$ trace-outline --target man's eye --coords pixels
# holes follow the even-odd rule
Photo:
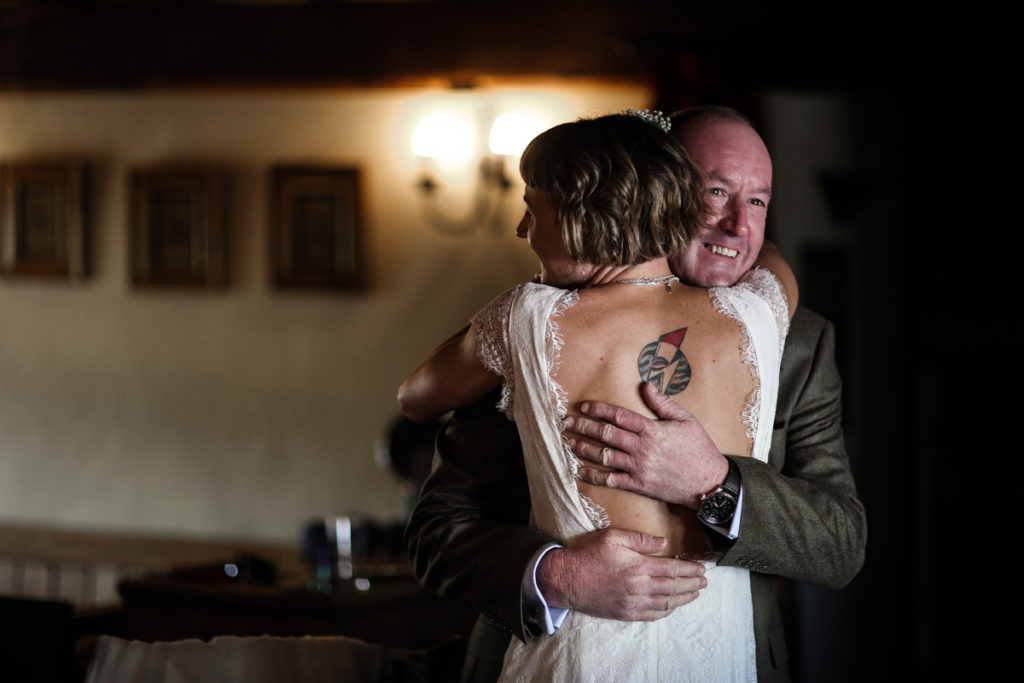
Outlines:
[[[721,188],[709,188],[708,193],[715,196],[721,196],[725,194],[725,191]]]
[[[761,207],[765,207],[766,205],[767,204],[763,201],[759,199],[752,199],[751,202],[753,205]]]

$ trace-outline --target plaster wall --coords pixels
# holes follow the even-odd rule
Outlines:
[[[533,274],[536,261],[526,245],[512,236],[522,208],[517,175],[495,221],[456,238],[431,228],[415,185],[420,164],[409,151],[410,128],[422,107],[434,99],[468,97],[478,112],[518,97],[540,98],[561,121],[645,105],[651,96],[644,87],[569,83],[457,94],[417,89],[245,92],[203,91],[0,93],[0,162],[26,158],[80,156],[90,162],[91,276],[81,283],[9,278],[0,279],[0,522],[293,541],[313,516],[361,511],[388,520],[402,513],[398,482],[374,461],[377,441],[396,412],[396,386],[424,355],[495,294]],[[230,285],[223,290],[137,289],[130,284],[128,269],[128,172],[173,160],[217,163],[228,170]],[[371,286],[360,293],[281,292],[270,286],[267,263],[267,173],[271,165],[295,161],[360,167]],[[443,210],[456,214],[463,209],[456,200]]]

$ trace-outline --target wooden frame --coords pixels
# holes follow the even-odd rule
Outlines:
[[[6,163],[0,166],[0,273],[7,275],[33,275],[59,278],[78,279],[87,276],[87,225],[86,166],[78,160]]]
[[[194,287],[219,287],[227,284],[225,174],[219,169],[203,167],[166,167],[154,169],[137,169],[131,173],[130,223],[131,239],[131,279],[135,286]]]
[[[271,170],[270,244],[272,281],[279,288],[359,289],[365,286],[365,279],[359,170],[351,168],[309,167],[276,167]]]

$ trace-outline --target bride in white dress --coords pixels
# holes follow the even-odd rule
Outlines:
[[[622,622],[571,612],[556,634],[526,644],[514,639],[505,656],[502,680],[728,681],[757,680],[749,580],[745,569],[716,566],[701,525],[692,510],[624,491],[589,486],[575,477],[580,464],[562,433],[564,417],[577,414],[580,402],[599,399],[651,416],[640,395],[641,382],[650,382],[696,416],[722,451],[767,460],[782,347],[796,295],[792,274],[773,247],[766,247],[754,268],[733,287],[706,289],[685,286],[671,273],[666,257],[688,246],[703,214],[702,177],[680,146],[656,122],[629,115],[614,115],[560,125],[538,136],[524,152],[520,168],[525,181],[527,210],[516,234],[529,240],[541,263],[540,282],[521,285],[498,296],[475,316],[468,330],[442,344],[403,384],[398,399],[409,418],[426,420],[480,399],[500,384],[503,388],[502,407],[519,429],[531,494],[532,524],[563,541],[606,526],[637,530],[668,539],[664,553],[705,562],[707,585],[696,600],[653,622]]]

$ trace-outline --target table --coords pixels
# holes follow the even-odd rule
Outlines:
[[[186,581],[166,575],[152,575],[121,582],[118,589],[124,603],[123,637],[151,642],[191,638],[208,639],[218,635],[257,636],[345,635],[395,648],[422,649],[436,645],[452,635],[467,637],[476,618],[476,612],[468,606],[435,595],[425,590],[411,576],[394,576],[371,580],[368,590],[358,590],[350,586],[327,592],[309,590],[303,585],[266,586],[225,582]]]

